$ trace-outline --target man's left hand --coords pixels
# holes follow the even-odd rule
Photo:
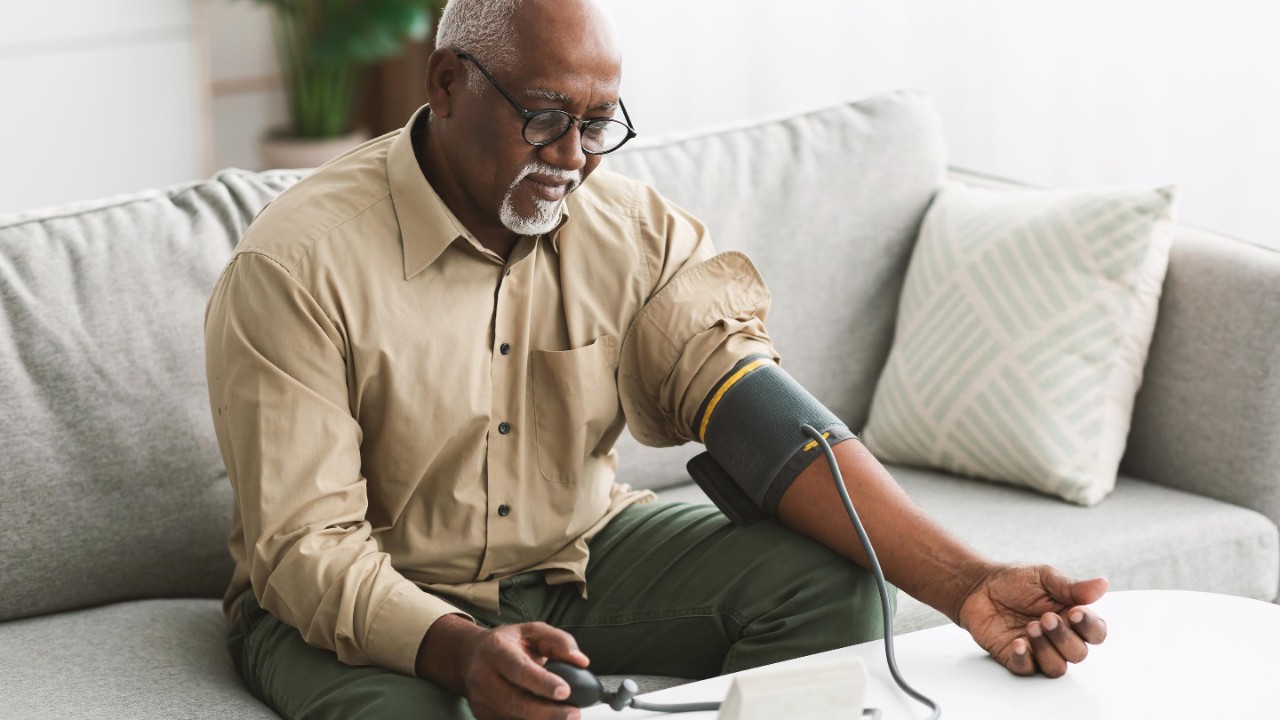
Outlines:
[[[963,601],[959,613],[959,625],[969,631],[978,644],[1011,672],[1018,675],[1031,675],[1038,671],[1049,677],[1060,677],[1066,673],[1068,664],[1082,662],[1088,654],[1088,646],[1101,643],[1107,635],[1106,623],[1095,612],[1085,606],[1099,600],[1107,591],[1107,582],[1103,577],[1076,582],[1048,565],[1001,565],[992,570]]]

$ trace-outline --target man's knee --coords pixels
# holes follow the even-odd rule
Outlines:
[[[885,633],[885,621],[880,592],[874,574],[831,550],[803,536],[795,535],[795,539],[785,550],[785,556],[789,558],[786,581],[792,584],[793,590],[789,594],[795,599],[790,612],[809,616],[812,623],[823,626],[829,633],[833,648],[882,638]],[[896,611],[897,589],[886,584],[890,618]]]
[[[883,638],[886,632],[884,607],[878,585],[872,572],[845,559],[841,567],[814,579],[819,585],[816,601],[826,608],[830,616],[830,626],[843,634],[839,647]],[[891,619],[896,612],[897,602],[897,589],[891,585],[885,586],[888,605],[888,614]]]
[[[722,672],[731,672],[817,653],[882,638],[885,626],[879,592],[873,574],[809,538],[788,532],[772,534],[774,541],[751,579],[744,582],[755,592],[743,587],[757,601],[747,604],[752,610],[742,636],[733,645],[725,659]],[[894,590],[889,587],[890,611],[894,609]]]

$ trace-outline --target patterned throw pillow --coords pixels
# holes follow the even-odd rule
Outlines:
[[[1029,487],[1085,506],[1097,503],[1113,489],[1147,355],[1168,260],[1173,188],[1066,192],[985,190],[951,185],[938,194],[927,213],[909,265],[890,356],[877,386],[863,442],[882,461],[929,467]]]

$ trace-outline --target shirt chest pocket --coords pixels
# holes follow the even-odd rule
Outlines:
[[[575,483],[581,475],[588,456],[598,445],[619,412],[616,381],[616,370],[618,359],[618,337],[606,334],[585,347],[563,351],[533,351],[531,358],[531,368],[537,452],[540,473],[548,482]]]

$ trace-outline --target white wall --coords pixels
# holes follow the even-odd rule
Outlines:
[[[1280,4],[1266,0],[675,0],[599,0],[616,19],[625,53],[624,95],[640,132],[647,136],[832,104],[902,86],[929,91],[941,113],[953,164],[1053,187],[1178,182],[1181,219],[1280,247],[1280,224],[1271,208],[1280,178]],[[203,177],[223,166],[258,167],[257,142],[264,128],[284,121],[284,107],[266,10],[248,0],[60,0],[20,5],[1,0],[0,10],[0,166],[0,212]],[[207,58],[209,77],[201,81],[193,52]],[[202,163],[202,142],[211,150]]]
[[[6,0],[0,3],[0,214],[191,180],[202,175],[203,129],[201,52],[192,5],[184,0],[50,0],[22,3]]]
[[[646,135],[823,105],[898,87],[916,87],[930,92],[940,110],[953,164],[1052,187],[1176,182],[1181,186],[1180,219],[1280,247],[1280,222],[1273,208],[1280,178],[1280,3],[1257,0],[814,0],[713,2],[709,0],[601,0],[619,26],[625,53],[624,94],[638,129]]]

